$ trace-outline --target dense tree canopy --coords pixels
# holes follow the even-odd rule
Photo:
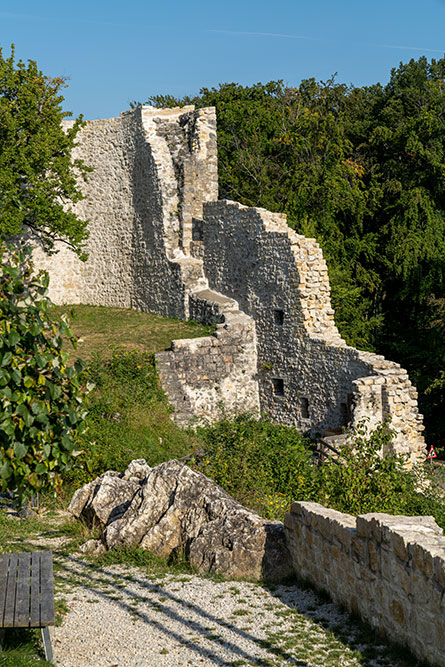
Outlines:
[[[420,407],[425,413],[428,439],[436,445],[445,444],[444,410],[445,328],[445,289],[444,285],[445,243],[445,59],[428,61],[423,57],[393,69],[388,84],[359,88],[336,83],[333,78],[323,83],[309,78],[293,89],[279,81],[245,87],[232,83],[201,90],[199,95],[178,100],[168,95],[149,98],[148,103],[157,106],[173,106],[192,103],[199,107],[214,105],[217,111],[220,195],[251,205],[287,213],[289,224],[301,233],[318,238],[328,262],[337,324],[346,340],[357,347],[377,350],[407,367],[420,392]]]
[[[81,160],[71,160],[71,153],[76,135],[82,124],[81,117],[74,122],[73,127],[64,132],[61,125],[62,118],[71,115],[60,108],[63,98],[59,93],[65,84],[62,78],[50,78],[44,75],[33,61],[15,63],[13,46],[11,56],[5,59],[0,48],[0,239],[30,229],[44,242],[46,249],[50,250],[55,240],[61,239],[69,243],[78,254],[82,253],[81,246],[87,235],[86,222],[79,219],[70,208],[71,204],[82,198],[76,182],[76,175],[85,177],[89,170]]]

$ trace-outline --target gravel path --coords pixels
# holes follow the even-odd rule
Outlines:
[[[401,662],[388,655],[388,647],[364,643],[360,628],[351,624],[349,616],[313,592],[293,585],[268,588],[245,582],[221,582],[190,575],[151,576],[142,570],[115,565],[99,568],[80,558],[55,556],[57,567],[57,592],[66,600],[69,610],[61,625],[54,630],[53,643],[55,656],[60,667],[128,667],[200,665],[296,665],[302,667],[318,667],[406,665],[415,663]]]

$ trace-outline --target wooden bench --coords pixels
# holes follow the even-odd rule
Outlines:
[[[53,655],[49,630],[49,626],[55,624],[52,551],[37,551],[32,553],[26,552],[22,553],[0,554],[0,628],[41,628],[46,660],[53,662]]]

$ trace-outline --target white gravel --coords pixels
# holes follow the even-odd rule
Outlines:
[[[379,659],[364,663],[355,650],[359,642],[357,629],[351,627],[348,616],[331,603],[323,601],[313,591],[294,586],[281,585],[272,590],[247,582],[220,582],[195,576],[170,574],[163,578],[152,576],[142,570],[115,565],[99,568],[80,558],[55,556],[60,568],[56,574],[58,596],[66,600],[69,610],[61,625],[53,630],[53,646],[58,665],[62,667],[121,667],[207,665],[298,665],[302,667],[327,667],[394,664]]]

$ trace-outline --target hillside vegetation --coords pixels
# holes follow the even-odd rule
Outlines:
[[[320,466],[314,464],[313,444],[294,428],[272,423],[265,417],[258,420],[249,415],[229,416],[222,414],[219,422],[192,430],[181,430],[171,420],[171,409],[160,386],[154,362],[154,352],[165,348],[172,338],[207,335],[211,328],[152,315],[114,308],[77,306],[68,309],[72,315],[72,329],[82,337],[71,359],[88,351],[87,376],[96,386],[90,396],[88,430],[78,443],[84,452],[79,458],[77,467],[65,476],[65,498],[69,498],[74,490],[108,469],[123,471],[132,459],[145,458],[151,467],[169,459],[185,457],[188,464],[212,478],[238,500],[266,517],[282,520],[294,500],[313,500],[342,511],[356,514],[373,511],[384,511],[394,514],[434,514],[438,522],[445,527],[445,510],[437,482],[437,469],[433,467],[432,484],[425,496],[417,492],[418,474],[401,470],[399,458],[380,458],[379,451],[392,435],[383,424],[370,438],[361,427],[354,435],[355,453],[346,447],[342,454],[343,466],[334,461]],[[126,341],[118,347],[112,341]],[[58,307],[55,312],[59,314],[64,310]]]
[[[245,87],[231,82],[212,89],[203,88],[198,96],[179,99],[167,94],[148,98],[147,103],[160,107],[193,104],[197,107],[216,106],[220,196],[287,214],[289,224],[302,234],[317,237],[328,263],[336,322],[347,342],[361,349],[372,349],[405,366],[419,391],[420,410],[425,416],[427,442],[436,446],[444,444],[445,296],[444,275],[445,255],[445,59],[429,61],[424,57],[392,69],[388,83],[358,88],[335,82],[334,76],[326,83],[308,79],[293,87],[277,81]]]

